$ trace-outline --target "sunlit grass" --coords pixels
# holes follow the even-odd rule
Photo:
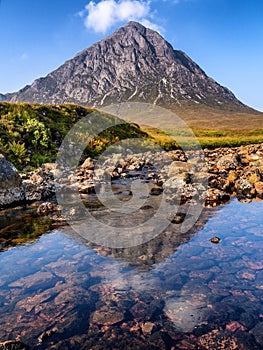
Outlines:
[[[193,130],[200,143],[202,147],[212,148],[219,147],[237,147],[243,145],[261,143],[263,142],[263,129],[247,130],[235,130],[225,131],[213,129],[197,129],[197,128]]]
[[[202,148],[211,148],[211,149],[219,147],[236,147],[249,144],[263,143],[263,129],[245,130],[235,130],[233,129],[228,131],[224,130],[210,129],[195,128],[191,129],[179,129],[175,130],[171,129],[167,130],[161,130],[150,127],[144,126],[141,128],[151,136],[154,137],[156,142],[157,142],[161,145],[165,145],[165,149],[173,149],[176,144],[185,149],[198,148],[200,144]]]

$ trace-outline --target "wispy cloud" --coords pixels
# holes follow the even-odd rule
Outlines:
[[[165,31],[163,27],[159,25],[154,23],[146,18],[144,18],[138,21],[145,26],[147,28],[153,29],[154,30],[160,33],[161,34],[163,34]]]
[[[21,54],[20,59],[23,61],[27,60],[29,58],[28,54],[24,52],[25,53]]]
[[[96,3],[94,1],[90,1],[85,7],[85,9],[79,13],[80,16],[85,18],[85,24],[86,28],[91,29],[98,33],[102,33],[105,34],[109,29],[115,25],[127,22],[132,20],[140,22],[146,26],[157,31],[162,32],[163,30],[158,24],[154,23],[154,15],[151,9],[151,0],[142,1],[144,0],[103,0]]]

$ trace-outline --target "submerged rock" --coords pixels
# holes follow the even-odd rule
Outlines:
[[[0,342],[0,350],[27,350],[30,348],[21,342],[9,340],[9,341]]]
[[[42,332],[38,338],[38,343],[41,344],[44,342],[54,334],[54,330],[52,329],[50,330],[49,330]]]
[[[259,344],[263,344],[263,322],[261,322],[257,324],[250,332],[254,337]]]
[[[92,322],[102,325],[113,325],[118,323],[124,320],[125,317],[122,311],[117,309],[118,308],[105,306],[100,309],[95,311],[92,317]]]
[[[238,350],[239,346],[236,338],[232,336],[230,336],[221,331],[217,330],[214,330],[209,333],[199,337],[198,341],[198,345],[202,347],[202,349],[206,349],[208,350],[212,349],[223,350]]]
[[[146,323],[142,323],[141,328],[144,335],[152,334],[153,331],[155,327],[156,327],[154,323],[150,322],[144,322]]]

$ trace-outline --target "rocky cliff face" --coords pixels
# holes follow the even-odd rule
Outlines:
[[[175,50],[160,34],[135,22],[129,22],[126,26],[119,29],[110,36],[79,53],[76,57],[66,62],[56,70],[50,73],[44,78],[37,79],[31,86],[27,86],[16,93],[7,95],[7,99],[15,102],[20,101],[27,101],[43,103],[62,103],[69,102],[83,104],[91,106],[103,106],[111,103],[131,101],[141,101],[166,106],[186,104],[214,106],[229,105],[244,109],[244,105],[239,101],[235,97],[228,89],[221,86],[206,75],[204,71],[183,52]]]

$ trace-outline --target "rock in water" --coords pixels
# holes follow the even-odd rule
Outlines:
[[[151,334],[152,334],[153,331],[155,327],[155,324],[151,322],[146,322],[142,324],[141,327],[142,331],[144,335]]]
[[[117,308],[111,307],[110,308],[105,306],[99,310],[96,310],[93,315],[92,320],[92,322],[99,324],[106,325],[113,325],[118,323],[124,320],[124,314],[119,310]]]
[[[210,242],[216,244],[220,243],[221,239],[218,237],[214,237],[210,239]]]

